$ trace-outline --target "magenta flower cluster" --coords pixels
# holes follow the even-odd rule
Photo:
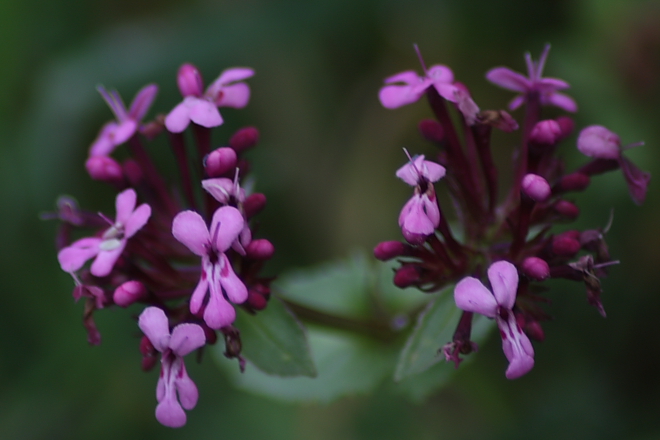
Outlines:
[[[216,342],[219,333],[225,337],[227,357],[238,359],[240,368],[244,368],[239,331],[233,325],[238,305],[252,314],[266,307],[270,294],[270,278],[259,275],[263,265],[274,253],[274,246],[266,239],[254,239],[250,224],[252,217],[264,208],[266,200],[264,194],[247,192],[240,184],[251,167],[242,153],[258,143],[259,132],[253,126],[239,129],[225,145],[214,148],[211,136],[213,128],[224,123],[218,107],[243,108],[249,103],[250,89],[244,81],[255,73],[250,68],[227,69],[205,91],[198,69],[189,63],[179,69],[177,82],[184,99],[166,115],[157,115],[152,121],[142,122],[156,97],[158,87],[152,84],[139,91],[127,110],[118,93],[99,87],[99,91],[115,115],[115,120],[105,124],[90,148],[85,166],[91,178],[111,185],[117,192],[114,219],[80,209],[71,198],[61,198],[54,216],[61,220],[57,237],[59,262],[62,269],[72,275],[74,282],[74,299],[86,299],[83,320],[90,344],[100,344],[100,334],[94,321],[94,312],[114,306],[125,307],[135,304],[146,306],[139,316],[138,324],[144,335],[140,347],[143,356],[142,367],[148,371],[161,358],[161,373],[158,381],[156,417],[164,426],[179,427],[186,423],[185,411],[195,407],[198,397],[197,388],[186,372],[183,356]],[[167,137],[179,172],[177,176],[165,176],[156,166],[144,144],[160,137]],[[126,148],[121,162],[113,156],[117,148]],[[189,145],[185,130],[190,129],[195,146]],[[86,237],[74,239],[82,229],[89,231]]]
[[[580,215],[580,209],[570,197],[571,193],[587,189],[593,176],[615,170],[622,172],[634,203],[642,204],[651,177],[623,155],[624,151],[641,143],[623,146],[617,134],[602,126],[592,125],[581,130],[577,138],[577,149],[591,160],[570,172],[557,153],[557,146],[573,134],[574,123],[571,118],[554,110],[546,117],[544,107],[551,106],[567,112],[578,111],[574,99],[560,92],[570,87],[564,80],[542,77],[550,47],[546,46],[537,62],[526,53],[527,77],[506,67],[497,67],[487,72],[486,79],[498,86],[519,93],[508,106],[509,110],[525,107],[521,125],[505,110],[480,110],[465,85],[456,81],[448,66],[436,65],[427,70],[422,59],[423,77],[409,70],[387,78],[379,96],[382,106],[391,109],[414,103],[426,96],[435,119],[422,120],[418,126],[422,136],[436,146],[436,153],[414,156],[395,175],[414,188],[413,195],[400,211],[399,224],[405,241],[381,242],[373,251],[379,260],[397,259],[400,264],[394,275],[394,284],[402,288],[413,286],[427,292],[434,292],[454,283],[454,302],[463,312],[452,341],[437,341],[447,360],[459,364],[464,356],[478,348],[470,339],[473,313],[481,314],[496,321],[502,341],[502,347],[509,364],[505,377],[513,379],[528,373],[534,366],[534,349],[529,339],[542,341],[545,336],[541,323],[549,317],[541,306],[550,300],[537,285],[550,278],[563,278],[584,283],[588,302],[605,317],[600,279],[607,275],[608,266],[617,263],[611,257],[604,237],[610,225],[587,230],[570,229],[568,225]],[[519,134],[516,150],[505,154],[514,159],[511,169],[504,171],[513,177],[509,190],[502,196],[491,137],[493,129]],[[436,193],[437,185],[443,185],[448,192],[460,230],[460,240],[444,214]]]

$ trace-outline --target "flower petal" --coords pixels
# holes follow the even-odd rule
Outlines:
[[[235,273],[228,258],[223,254],[221,258],[222,260],[222,266],[220,274],[220,282],[227,296],[233,303],[238,304],[242,303],[247,300],[248,294],[247,288],[239,277]]]
[[[545,97],[542,96],[542,104],[555,106],[569,112],[577,112],[577,105],[574,99],[564,94],[555,92]]]
[[[125,231],[124,229],[125,238],[129,238],[131,237],[146,224],[151,214],[151,207],[147,204],[142,204],[134,211],[128,219],[125,224]]]
[[[188,375],[182,360],[180,372],[179,371],[175,380],[175,384],[180,402],[182,407],[187,410],[193,409],[196,405],[199,395],[197,387]]]
[[[195,254],[201,256],[205,256],[207,252],[206,246],[210,243],[210,235],[205,222],[199,214],[193,211],[183,211],[176,215],[172,224],[172,233],[175,238],[191,250]]]
[[[253,68],[238,67],[240,68],[232,68],[224,70],[219,76],[209,87],[209,90],[216,85],[216,83],[223,86],[233,82],[240,81],[254,76],[255,72]]]
[[[496,85],[508,90],[520,92],[526,92],[531,86],[530,80],[521,74],[513,71],[511,69],[504,67],[496,67],[486,73],[486,79]]]
[[[494,296],[498,304],[505,309],[511,310],[515,302],[519,278],[517,269],[514,265],[507,261],[502,260],[491,264],[488,270],[488,277],[492,287]]]
[[[190,107],[189,114],[190,120],[199,125],[210,128],[222,125],[223,120],[215,104],[203,99],[198,99],[194,106]]]
[[[135,209],[137,196],[136,192],[131,187],[117,195],[116,200],[116,223],[119,223],[126,226],[126,223],[129,219]]]
[[[636,165],[623,156],[620,161],[620,165],[625,179],[628,186],[629,192],[634,202],[638,205],[642,205],[645,199],[648,185],[651,177],[650,173],[641,170]]]
[[[505,374],[508,379],[515,379],[522,376],[531,370],[534,365],[534,352],[533,347],[527,336],[518,325],[514,314],[510,311],[506,320],[498,317],[497,322],[502,339],[502,345],[505,355],[510,362]]]
[[[577,147],[580,152],[589,157],[604,159],[618,159],[620,156],[620,148],[621,144],[619,136],[614,133],[603,126],[597,125],[585,127],[580,133],[577,140]]]
[[[413,85],[423,81],[423,77],[420,77],[415,71],[409,70],[411,71],[406,71],[396,74],[385,79],[384,82],[386,84],[391,84],[399,82],[402,82],[408,85]]]
[[[213,216],[211,227],[211,232],[215,247],[220,252],[224,252],[231,247],[232,243],[236,240],[244,225],[244,219],[240,212],[235,208],[231,206],[223,206],[216,210]]]
[[[186,423],[187,419],[186,415],[178,401],[177,401],[172,394],[172,398],[168,396],[157,405],[155,413],[157,419],[162,425],[173,428],[178,428],[184,426]]]
[[[215,104],[219,107],[243,108],[248,104],[250,96],[250,87],[245,83],[239,83],[231,85],[222,88],[219,95],[215,98]]]
[[[100,244],[102,240],[99,238],[91,237],[81,239],[71,244],[71,246],[64,248],[58,252],[58,261],[63,271],[71,273],[76,271],[84,265],[86,261],[92,258],[98,254],[100,250]]]
[[[136,95],[132,102],[128,113],[130,117],[136,121],[141,121],[148,111],[154,100],[158,92],[158,86],[155,84],[149,84],[141,89]]]
[[[180,103],[172,109],[165,119],[165,125],[168,131],[175,133],[181,133],[186,129],[190,122],[190,108],[197,103],[201,99],[193,96],[188,96]]]
[[[478,313],[491,318],[496,316],[498,305],[492,293],[477,279],[473,277],[466,277],[457,283],[454,290],[454,297],[457,307],[465,311]]]
[[[170,335],[168,320],[163,310],[157,307],[147,307],[140,315],[138,321],[138,326],[156,349],[162,353],[169,347]]]
[[[184,356],[200,347],[204,346],[206,339],[203,329],[198,324],[182,323],[173,328],[169,343],[169,347],[177,356]]]
[[[379,92],[379,99],[384,108],[393,109],[409,104],[413,103],[419,100],[424,92],[424,90],[420,91],[415,91],[410,85],[390,85],[382,88]]]
[[[444,65],[434,65],[427,70],[426,75],[434,84],[439,83],[446,83],[450,84],[454,82],[454,76],[452,70],[448,67]]]
[[[126,239],[120,241],[119,246],[113,249],[105,251],[103,250],[99,252],[91,266],[90,271],[94,276],[101,277],[109,275],[124,249],[126,244]]]

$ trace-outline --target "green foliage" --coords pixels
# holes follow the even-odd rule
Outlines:
[[[328,402],[343,396],[367,393],[384,384],[394,393],[403,394],[416,401],[421,400],[447,383],[455,370],[453,364],[446,363],[438,349],[451,340],[461,313],[454,304],[452,285],[433,295],[424,295],[416,290],[404,291],[393,286],[391,265],[372,261],[363,253],[356,253],[347,260],[324,264],[319,267],[282,276],[275,287],[280,298],[273,298],[266,309],[253,316],[244,312],[240,313],[236,323],[241,332],[244,354],[249,363],[244,374],[240,373],[234,362],[229,362],[216,350],[220,364],[240,388],[287,401],[311,401]],[[288,301],[303,307],[301,315],[312,308],[324,315],[308,328],[309,347],[301,325],[281,301]],[[491,319],[475,319],[473,339],[480,343],[493,327]]]

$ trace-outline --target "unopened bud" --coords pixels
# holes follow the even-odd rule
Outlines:
[[[216,331],[212,329],[205,325],[201,326],[204,332],[206,340],[206,345],[214,345],[217,341],[218,337]]]
[[[573,119],[567,116],[563,115],[558,117],[556,121],[559,126],[561,130],[561,135],[559,140],[564,139],[571,135],[574,130],[575,126]]]
[[[522,190],[525,195],[536,202],[543,202],[548,199],[551,193],[551,189],[547,181],[541,176],[534,174],[526,174],[522,181]]]
[[[86,161],[85,166],[89,174],[92,179],[110,183],[121,183],[124,179],[122,168],[115,160],[108,156],[91,156]]]
[[[219,177],[236,168],[237,158],[236,152],[232,148],[226,147],[221,147],[209,153],[205,158],[203,164],[207,175],[211,178]]]
[[[405,288],[413,285],[418,282],[420,278],[419,270],[417,266],[408,264],[399,268],[395,273],[394,279],[393,281],[396,286],[400,288]]]
[[[604,159],[618,159],[620,155],[620,148],[621,144],[619,136],[602,126],[596,125],[584,128],[580,133],[577,140],[577,148],[584,154],[589,157]]]
[[[585,189],[589,186],[590,182],[590,177],[583,173],[579,172],[575,172],[570,174],[563,176],[554,188],[555,192],[559,193],[571,191],[581,191]]]
[[[580,212],[579,208],[573,203],[565,200],[560,200],[554,204],[553,209],[563,217],[570,220],[574,220],[579,216]]]
[[[542,120],[535,125],[530,135],[530,141],[542,145],[555,145],[563,134],[560,125],[554,120]]]
[[[248,292],[248,298],[245,304],[252,309],[257,310],[262,310],[266,308],[268,301],[266,297],[256,290],[250,289]]]
[[[564,233],[554,237],[552,244],[552,252],[557,255],[562,256],[569,257],[575,255],[579,251],[581,247],[580,243],[577,238],[572,237],[571,234]]]
[[[148,371],[152,369],[155,365],[158,359],[158,353],[157,351],[147,336],[143,336],[140,342],[140,351],[143,357],[141,363],[141,367],[143,371]]]
[[[146,296],[147,290],[144,284],[138,281],[127,281],[116,288],[113,294],[113,299],[114,303],[121,307],[127,307]]]
[[[265,260],[270,259],[273,255],[275,251],[274,247],[270,241],[266,239],[257,239],[250,242],[246,249],[246,257],[257,260]]]
[[[530,321],[525,323],[524,329],[526,334],[531,338],[540,342],[542,342],[545,338],[545,334],[539,322],[537,321]]]
[[[257,144],[259,140],[259,131],[254,127],[245,127],[240,129],[230,138],[229,143],[230,147],[238,153],[250,148]]]
[[[243,209],[246,216],[249,219],[263,210],[266,204],[266,196],[261,193],[254,193],[249,196],[244,200],[243,205]]]
[[[202,97],[203,92],[203,81],[201,75],[198,70],[194,65],[186,63],[179,68],[177,75],[177,84],[183,97],[192,96]]]
[[[394,258],[401,256],[405,254],[409,248],[409,246],[402,242],[398,241],[388,241],[379,243],[374,249],[374,254],[375,258],[381,261],[387,261]]]
[[[139,127],[139,132],[149,140],[155,139],[164,129],[164,120],[156,119],[157,120],[150,121]]]
[[[548,263],[544,260],[540,258],[536,257],[528,257],[521,263],[521,269],[524,274],[530,278],[534,280],[540,281],[544,280],[549,277],[550,273],[550,269]]]
[[[441,124],[435,120],[431,119],[423,119],[418,126],[419,131],[423,137],[427,140],[432,142],[439,143],[443,142],[445,137],[445,132]]]

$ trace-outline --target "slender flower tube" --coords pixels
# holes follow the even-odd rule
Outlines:
[[[478,279],[471,277],[466,277],[457,284],[454,291],[454,296],[457,307],[465,311],[479,313],[490,318],[495,318],[502,338],[503,351],[510,362],[505,374],[508,379],[514,379],[522,376],[531,370],[534,364],[534,350],[528,338],[520,327],[512,310],[515,302],[518,283],[518,272],[514,265],[506,261],[499,261],[492,264],[488,270],[488,276],[492,289],[492,293]]]
[[[157,420],[165,426],[176,428],[185,425],[187,418],[183,409],[192,410],[198,401],[198,389],[186,372],[183,357],[193,351],[203,346],[206,341],[204,330],[198,324],[186,323],[177,325],[170,334],[168,320],[163,310],[156,307],[148,307],[141,314],[137,324],[156,350],[162,354],[161,361],[161,371],[156,390],[158,404],[155,412]]]

